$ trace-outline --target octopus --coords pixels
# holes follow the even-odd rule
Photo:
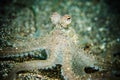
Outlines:
[[[12,56],[18,56],[22,54],[24,55],[27,54],[31,54],[31,52],[38,51],[39,51],[38,55],[39,53],[40,55],[40,49],[44,49],[45,53],[43,53],[48,55],[47,59],[43,60],[37,60],[25,61],[17,64],[13,66],[12,70],[9,73],[6,79],[7,80],[16,80],[17,73],[23,71],[30,71],[40,69],[50,68],[55,65],[58,64],[62,65],[61,71],[64,76],[64,79],[67,80],[85,80],[86,78],[83,77],[88,77],[87,79],[90,79],[92,74],[87,74],[87,70],[89,70],[91,73],[103,70],[102,67],[102,60],[101,63],[97,56],[94,55],[84,51],[84,50],[79,47],[78,42],[79,44],[78,36],[73,28],[71,28],[69,24],[71,23],[72,19],[70,15],[66,14],[63,16],[62,17],[59,13],[55,12],[50,17],[52,22],[55,26],[53,30],[48,34],[46,36],[35,39],[34,38],[30,39],[28,39],[28,41],[23,42],[18,41],[18,42],[16,41],[17,46],[13,48],[14,47],[2,48],[0,51],[0,57],[4,58]]]

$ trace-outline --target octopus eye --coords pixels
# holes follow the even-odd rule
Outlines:
[[[70,20],[72,18],[68,17],[67,20]]]

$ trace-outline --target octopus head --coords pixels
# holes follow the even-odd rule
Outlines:
[[[59,13],[55,12],[50,16],[52,17],[50,17],[53,24],[55,25],[59,24],[61,17],[61,15]]]
[[[71,16],[67,14],[65,15],[61,18],[61,23],[62,27],[67,28],[69,27],[67,26],[71,23],[72,19],[71,21]]]

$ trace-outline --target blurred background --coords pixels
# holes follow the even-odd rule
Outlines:
[[[50,20],[50,16],[53,12],[57,12],[61,14],[61,15],[68,14],[72,16],[72,22],[70,26],[75,29],[76,33],[79,35],[79,39],[80,41],[79,46],[85,49],[86,50],[91,50],[93,54],[95,54],[104,58],[113,64],[109,67],[111,71],[110,71],[113,78],[110,78],[106,77],[106,78],[101,80],[113,80],[114,77],[114,79],[119,80],[120,78],[120,65],[119,67],[120,61],[120,11],[120,1],[118,0],[0,0],[0,48],[13,47],[14,47],[15,40],[25,40],[28,38],[38,38],[47,34],[52,30],[54,26],[51,22]],[[4,72],[0,71],[1,77],[3,77],[3,73]]]

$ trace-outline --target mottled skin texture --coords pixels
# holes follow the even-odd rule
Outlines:
[[[10,54],[14,54],[14,55],[18,53],[34,50],[36,50],[40,48],[42,48],[50,50],[50,55],[47,60],[39,60],[27,61],[14,65],[13,69],[12,69],[7,78],[7,80],[16,80],[16,74],[21,71],[30,71],[38,69],[42,69],[54,66],[55,64],[59,64],[63,66],[62,67],[63,74],[66,80],[80,80],[82,75],[86,76],[91,77],[85,73],[84,68],[87,67],[91,66],[93,67],[98,65],[99,66],[98,62],[96,57],[91,54],[87,53],[85,53],[83,49],[78,48],[77,41],[77,35],[74,31],[74,30],[68,27],[68,23],[69,25],[71,21],[71,17],[68,15],[66,15],[58,18],[61,20],[57,19],[59,21],[55,22],[54,21],[56,20],[52,20],[52,23],[56,25],[56,26],[49,34],[44,37],[43,37],[36,39],[29,39],[28,41],[24,42],[16,42],[16,44],[20,45],[15,48],[4,49],[0,51],[0,56],[6,56]],[[53,15],[51,19],[54,19],[54,17]],[[59,16],[61,15],[56,14]],[[71,34],[72,32],[72,36]],[[64,21],[61,21],[62,20]]]

